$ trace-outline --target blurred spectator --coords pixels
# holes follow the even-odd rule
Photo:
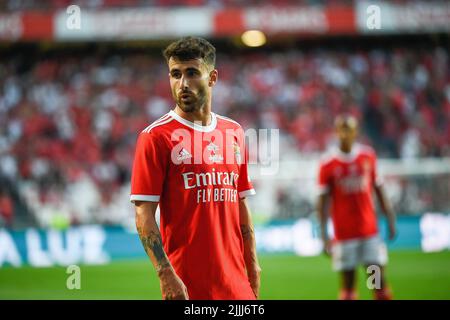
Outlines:
[[[7,227],[12,225],[13,219],[14,210],[13,207],[13,203],[11,199],[8,194],[1,189],[0,190],[0,225],[2,225],[1,221],[3,221],[3,225],[7,226]]]

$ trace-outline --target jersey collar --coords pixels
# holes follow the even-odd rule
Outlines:
[[[350,162],[354,160],[357,156],[359,154],[360,148],[359,144],[355,143],[352,147],[350,153],[346,153],[342,152],[338,146],[335,147],[335,154],[338,159],[345,162]]]
[[[171,116],[177,121],[195,130],[202,132],[212,132],[216,127],[217,123],[217,119],[215,113],[211,112],[211,123],[207,126],[203,126],[185,119],[178,115],[175,111],[171,110],[169,113],[170,117]]]

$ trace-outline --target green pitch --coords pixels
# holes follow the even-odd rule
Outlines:
[[[59,267],[38,269],[27,267],[16,269],[7,267],[0,269],[0,299],[160,299],[159,284],[149,261],[145,260],[123,261],[101,266],[81,266],[81,290],[69,290],[65,287],[68,275],[65,268]],[[263,271],[262,276],[261,299],[335,299],[337,295],[338,279],[336,274],[331,271],[330,260],[324,256],[307,258],[303,257],[274,255],[261,255],[260,260]],[[395,299],[450,299],[450,252],[432,253],[427,254],[413,251],[391,251],[387,276],[392,286]],[[360,298],[369,299],[371,295],[366,287],[366,275],[362,268],[358,275]]]

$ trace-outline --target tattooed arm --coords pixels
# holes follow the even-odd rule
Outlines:
[[[154,266],[160,280],[160,286],[163,299],[170,300],[188,299],[187,289],[180,278],[176,274],[164,250],[159,229],[156,223],[155,214],[158,204],[155,202],[149,202],[135,201],[135,214],[137,230],[143,246],[146,252]]]
[[[248,278],[256,298],[258,298],[259,294],[260,282],[260,277],[261,269],[258,260],[256,250],[256,244],[254,230],[250,210],[247,203],[246,198],[240,200],[239,204],[240,218],[240,226],[243,239],[244,243],[244,257]]]

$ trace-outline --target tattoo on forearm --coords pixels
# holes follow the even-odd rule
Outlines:
[[[156,271],[158,272],[165,267],[169,266],[169,262],[164,251],[161,236],[157,232],[151,231],[149,235],[144,235],[142,228],[138,228],[138,233],[141,241],[144,248],[147,253],[151,252],[155,258],[157,263],[156,267]]]
[[[241,231],[244,241],[250,239],[252,237],[254,232],[252,228],[248,225],[240,225]]]

